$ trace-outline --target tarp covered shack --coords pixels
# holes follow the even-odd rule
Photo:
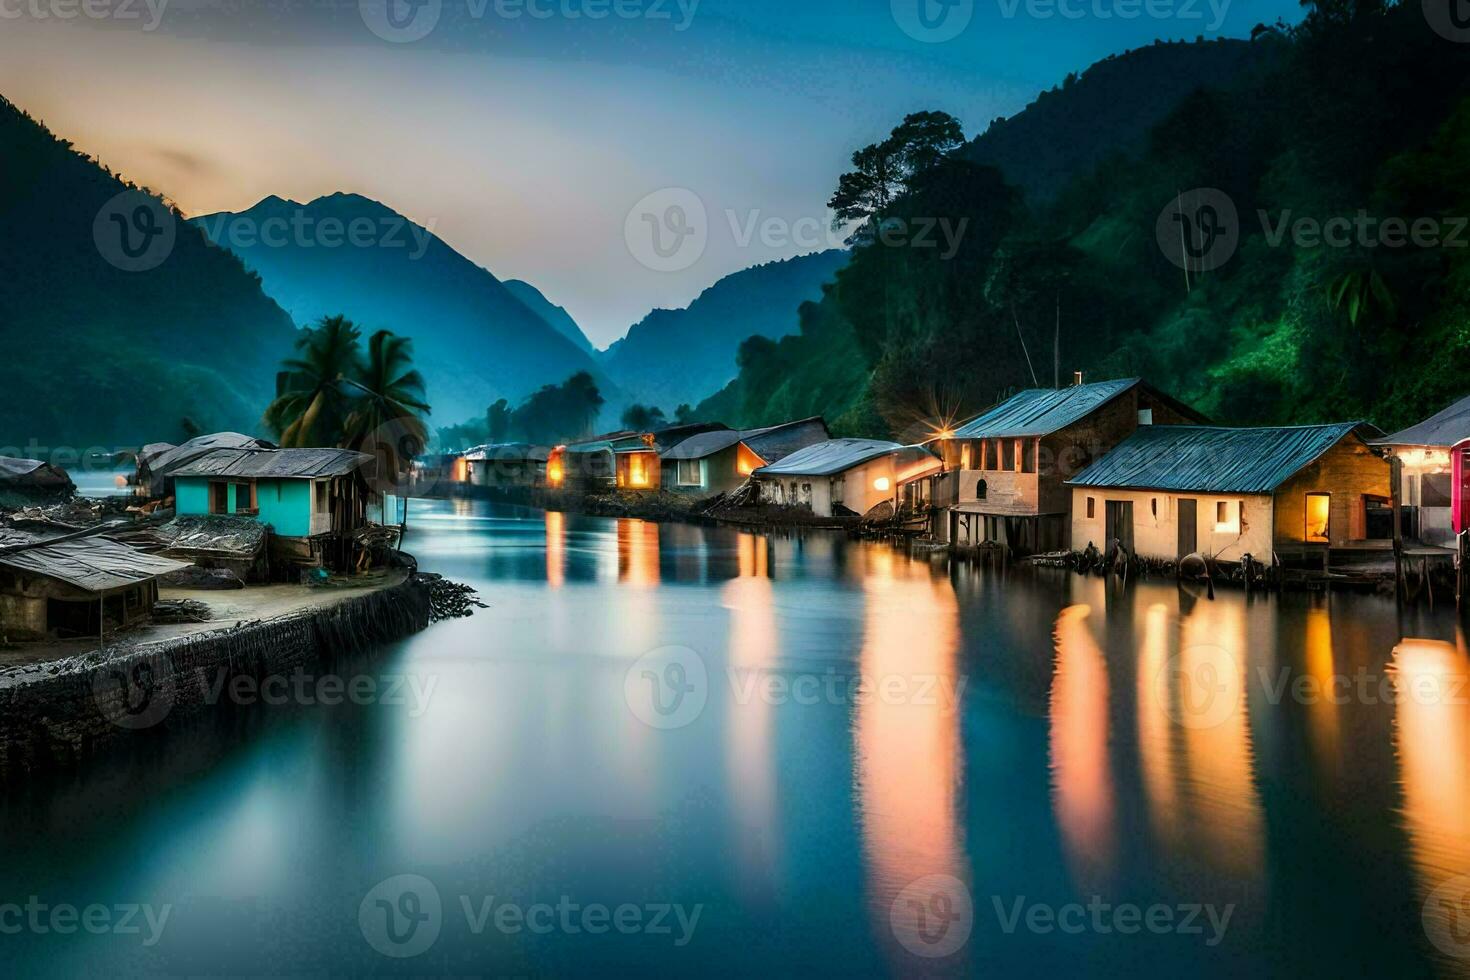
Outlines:
[[[14,499],[15,505],[37,501],[70,497],[75,491],[75,486],[67,473],[60,468],[40,460],[24,458],[0,456],[0,504],[6,503],[6,498]]]
[[[0,634],[11,640],[38,640],[54,636],[95,635],[102,629],[113,629],[143,621],[150,615],[158,596],[156,578],[187,567],[189,563],[140,551],[126,545],[95,535],[86,537],[38,542],[0,547]]]

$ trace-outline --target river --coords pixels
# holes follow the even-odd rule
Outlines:
[[[1355,595],[1202,595],[1167,582],[1121,584],[1061,572],[977,569],[824,533],[757,535],[730,529],[581,517],[469,502],[413,502],[407,546],[425,568],[477,587],[490,607],[338,668],[357,696],[305,678],[286,699],[231,695],[244,704],[169,729],[71,779],[8,794],[0,806],[0,950],[16,976],[219,974],[693,975],[1470,976],[1470,658],[1450,611],[1399,613],[1391,600]]]

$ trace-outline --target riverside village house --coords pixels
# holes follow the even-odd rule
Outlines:
[[[819,416],[766,427],[742,430],[716,430],[691,436],[661,454],[662,487],[672,492],[702,495],[731,491],[743,484],[756,469],[779,462],[797,451],[832,438],[825,421]]]
[[[1404,534],[1426,545],[1453,547],[1455,535],[1451,520],[1452,489],[1451,449],[1470,437],[1470,397],[1466,397],[1416,425],[1373,441],[1374,445],[1401,461],[1400,503]]]
[[[157,577],[188,567],[188,563],[144,552],[99,536],[89,536],[62,540],[7,543],[0,539],[0,641],[15,641],[84,636],[97,637],[100,633],[148,620],[158,596]]]
[[[943,458],[944,470],[906,495],[909,500],[927,496],[935,514],[931,531],[936,539],[956,545],[1001,544],[1020,555],[1065,549],[1070,540],[1072,493],[1065,483],[1141,427],[1185,425],[1206,421],[1202,415],[1137,378],[1078,384],[1063,389],[1026,389],[953,430],[941,433],[926,445]]]
[[[1326,565],[1330,549],[1367,550],[1391,546],[1390,466],[1363,439],[1375,432],[1351,422],[1329,425],[1261,428],[1145,426],[1067,483],[1072,494],[1072,549],[1083,550],[1090,544],[1109,552],[1116,541],[1131,554],[1172,561],[1196,553],[1234,563],[1249,554],[1255,561]]]
[[[271,527],[269,547],[273,561],[290,566],[327,567],[340,572],[352,569],[356,556],[355,534],[368,524],[368,505],[373,495],[363,473],[372,456],[342,449],[291,449],[257,450],[219,449],[200,457],[173,472],[177,515],[244,515]]]
[[[903,485],[939,470],[941,460],[924,446],[908,446],[881,440],[842,438],[816,443],[793,453],[774,464],[757,468],[752,475],[758,503],[807,507],[818,517],[863,515],[886,501],[897,510]]]

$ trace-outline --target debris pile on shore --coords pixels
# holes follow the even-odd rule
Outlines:
[[[155,603],[151,619],[156,624],[186,624],[211,622],[212,617],[211,609],[208,604],[199,600],[189,599],[160,599]]]
[[[489,608],[487,604],[479,601],[478,593],[469,586],[448,581],[436,574],[424,574],[419,577],[427,582],[429,587],[431,623],[453,618],[461,618],[473,615],[474,608]]]

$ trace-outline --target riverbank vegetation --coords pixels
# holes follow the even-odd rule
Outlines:
[[[801,308],[801,333],[776,341],[754,337],[740,347],[738,380],[698,407],[698,415],[744,426],[818,413],[832,420],[835,434],[902,438],[935,421],[965,416],[1022,387],[1049,386],[1081,369],[1091,377],[1144,376],[1223,423],[1307,423],[1358,417],[1392,428],[1419,419],[1463,394],[1470,363],[1470,232],[1463,223],[1470,212],[1470,49],[1430,31],[1419,5],[1317,0],[1299,28],[1260,28],[1251,43],[1275,51],[1226,83],[1197,89],[1151,130],[1140,146],[1073,174],[1053,196],[1024,195],[1014,177],[969,159],[965,148],[904,157],[901,125],[887,141],[859,150],[834,199],[841,216],[861,220],[852,258],[819,301]],[[1214,228],[1234,250],[1216,268],[1186,272],[1162,249],[1155,228],[1169,204],[1196,187],[1217,189],[1236,211]],[[1069,142],[1068,86],[1047,96],[1057,144]],[[950,255],[936,229],[931,247],[919,247],[914,231],[945,227],[964,230]],[[845,213],[841,199],[866,181],[873,192]],[[930,132],[949,133],[941,114],[925,114]],[[885,245],[884,228],[906,230]],[[1334,226],[1343,233],[1330,240],[1319,230]]]

